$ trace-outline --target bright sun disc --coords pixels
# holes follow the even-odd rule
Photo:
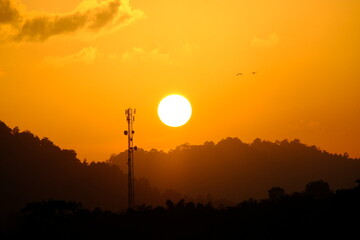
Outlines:
[[[180,95],[174,94],[168,96],[161,100],[161,101],[158,106],[158,115],[161,121],[165,124],[172,127],[178,127],[183,125],[188,122],[192,114],[192,108],[190,102],[184,97]]]

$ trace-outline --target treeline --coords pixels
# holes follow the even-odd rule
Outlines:
[[[300,191],[306,183],[319,179],[328,182],[333,189],[349,188],[354,186],[354,181],[360,178],[360,159],[351,159],[347,153],[341,154],[333,154],[313,146],[309,146],[296,139],[291,141],[287,140],[272,142],[256,139],[251,143],[245,143],[237,138],[226,138],[217,143],[211,142],[206,142],[202,145],[193,145],[185,144],[167,152],[155,150],[146,151],[141,149],[135,152],[135,162],[136,176],[151,179],[151,183],[159,189],[172,188],[184,194],[186,199],[192,201],[204,201],[224,198],[236,203],[250,198],[262,199],[266,197],[266,191],[273,186],[282,186],[289,193]],[[108,162],[118,165],[122,169],[126,169],[126,152],[111,156]]]
[[[3,216],[12,211],[17,211],[27,203],[32,202],[50,199],[62,199],[68,201],[82,202],[86,208],[100,207],[104,209],[115,211],[119,211],[127,208],[127,176],[116,166],[106,162],[88,163],[77,159],[75,151],[61,149],[46,138],[40,139],[27,130],[22,132],[17,128],[12,129],[0,121],[0,190],[1,194],[0,201],[0,225],[3,220]],[[135,179],[137,203],[160,204],[173,195],[180,195],[173,191],[168,191],[162,193],[150,185],[148,181],[144,179]]]
[[[282,186],[287,193],[299,192],[307,182],[322,179],[330,184],[331,188],[336,190],[352,187],[355,180],[360,178],[360,159],[350,159],[347,154],[339,155],[320,150],[314,146],[308,146],[297,140],[277,142],[274,143],[257,139],[251,144],[244,143],[236,138],[228,138],[216,143],[210,142],[197,146],[185,144],[167,153],[155,150],[145,151],[141,149],[135,153],[135,199],[137,205],[147,204],[155,206],[164,204],[167,199],[176,202],[183,198],[186,202],[211,203],[215,206],[233,205],[250,198],[265,199],[267,190],[274,186]],[[88,163],[77,159],[75,151],[61,149],[46,138],[40,139],[29,131],[21,131],[17,128],[12,129],[0,120],[0,226],[4,220],[4,216],[12,211],[17,211],[28,202],[37,202],[49,199],[61,199],[67,201],[81,202],[85,208],[92,209],[96,207],[116,212],[127,208],[127,187],[126,162],[126,152],[114,155],[106,162]]]
[[[168,200],[165,207],[160,206],[154,207],[146,205],[140,206],[136,209],[120,213],[116,213],[99,209],[89,210],[83,207],[81,203],[51,200],[42,202],[30,203],[14,216],[13,220],[1,234],[4,239],[22,239],[26,238],[47,239],[165,239],[288,239],[354,239],[358,237],[358,232],[360,208],[360,185],[350,189],[333,191],[326,182],[319,180],[307,184],[304,191],[288,194],[281,187],[274,187],[269,190],[267,199],[259,200],[250,199],[239,203],[233,206],[214,207],[211,202],[205,204],[201,203],[187,202],[183,199],[175,203]]]

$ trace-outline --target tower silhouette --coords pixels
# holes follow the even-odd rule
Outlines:
[[[134,208],[135,202],[134,180],[134,151],[138,150],[136,145],[134,148],[133,140],[133,136],[135,132],[133,129],[133,123],[135,120],[136,109],[129,108],[125,110],[126,119],[128,123],[128,130],[124,130],[124,135],[128,135],[128,163],[127,161],[128,167],[128,208],[130,209]]]

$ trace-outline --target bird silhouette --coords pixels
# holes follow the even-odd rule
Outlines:
[[[258,73],[254,71],[250,73],[254,74]]]
[[[244,75],[241,73],[237,73],[236,75],[238,76],[239,75]]]

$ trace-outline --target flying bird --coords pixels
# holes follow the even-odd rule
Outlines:
[[[238,76],[239,75],[244,75],[241,73],[237,73],[236,75]]]
[[[256,74],[258,72],[253,72],[255,71],[251,72],[252,74]]]

